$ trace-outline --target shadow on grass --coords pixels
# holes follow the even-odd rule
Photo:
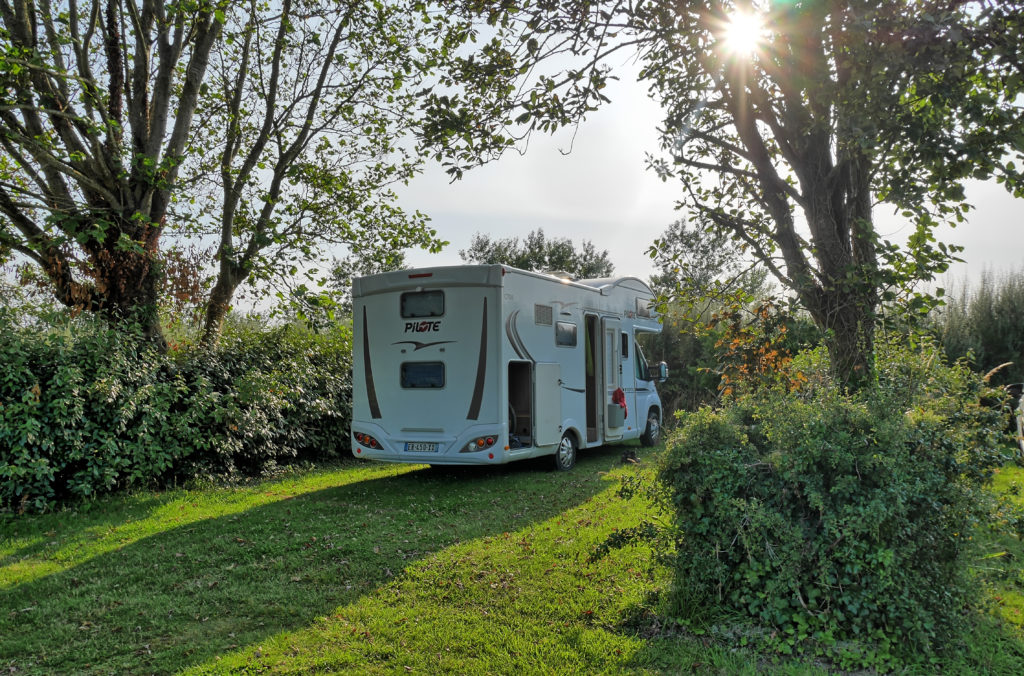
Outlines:
[[[0,607],[0,665],[24,673],[91,673],[168,672],[205,662],[242,645],[257,645],[263,637],[307,626],[312,620],[377,589],[412,563],[446,547],[480,537],[518,530],[584,503],[609,485],[599,476],[618,463],[623,449],[614,446],[582,453],[574,472],[547,472],[530,463],[441,473],[426,469],[309,492],[227,516],[206,519],[163,531],[94,557],[74,567],[4,590]],[[121,512],[125,519],[138,510],[134,507]],[[340,469],[339,476],[357,469]]]
[[[85,503],[62,511],[39,515],[17,515],[10,513],[0,513],[0,533],[5,538],[17,539],[20,535],[30,540],[30,544],[3,553],[6,549],[7,542],[0,542],[0,569],[21,559],[39,556],[51,545],[47,533],[63,530],[69,522],[81,517],[88,522],[87,527],[89,532],[99,532],[125,522],[141,519],[165,502],[159,495],[144,499],[126,498],[131,502],[111,502],[114,498],[108,498],[102,503]],[[77,534],[82,541],[89,540],[89,535],[83,531]]]

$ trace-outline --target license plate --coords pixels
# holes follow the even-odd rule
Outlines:
[[[405,451],[410,452],[437,452],[439,444],[430,442],[405,442]]]

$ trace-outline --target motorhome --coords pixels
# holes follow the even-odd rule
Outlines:
[[[466,265],[386,272],[353,280],[353,398],[352,447],[354,456],[384,461],[441,465],[499,464],[539,456],[553,456],[555,468],[567,471],[575,464],[577,450],[634,439],[653,446],[661,436],[662,408],[655,384],[668,376],[664,362],[650,367],[637,340],[637,334],[662,330],[652,304],[653,292],[645,282],[632,277],[572,281],[566,277],[525,271],[502,265]]]

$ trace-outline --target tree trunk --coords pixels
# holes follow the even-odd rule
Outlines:
[[[144,338],[162,352],[166,352],[167,346],[159,316],[159,296],[163,272],[157,262],[158,243],[163,228],[158,225],[136,227],[129,222],[110,227],[105,238],[89,240],[81,244],[88,257],[86,261],[76,266],[65,251],[51,241],[44,242],[45,248],[37,260],[51,282],[56,300],[75,312],[85,311],[98,314],[114,326],[138,325]]]
[[[245,278],[242,268],[222,259],[219,276],[207,303],[201,340],[201,345],[206,348],[211,347],[217,343],[221,334],[224,320],[230,308],[234,292]]]
[[[135,323],[141,330],[144,338],[155,346],[161,353],[166,352],[167,345],[159,315],[159,297],[162,273],[157,261],[158,244],[162,228],[154,225],[143,229],[141,233],[125,227],[119,231],[141,236],[137,246],[127,247],[113,243],[100,249],[93,257],[93,279],[97,298],[96,309],[114,324]]]
[[[801,301],[810,313],[815,323],[823,332],[825,345],[828,349],[833,377],[847,389],[856,390],[869,382],[873,367],[874,333],[876,322],[875,306],[872,300],[873,294],[871,290],[855,287],[840,293],[814,288],[800,293]]]

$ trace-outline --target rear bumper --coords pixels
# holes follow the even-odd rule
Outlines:
[[[508,443],[507,425],[501,423],[474,425],[454,434],[443,431],[419,431],[403,430],[391,435],[379,424],[366,422],[352,422],[352,452],[354,457],[394,463],[443,465],[478,465],[501,464],[509,461],[507,449]],[[472,440],[489,436],[495,438],[495,443],[488,447],[470,452],[463,451]],[[405,450],[408,444],[436,444],[437,450],[430,452]],[[359,442],[354,435],[358,433],[370,435],[377,443],[376,447]]]

